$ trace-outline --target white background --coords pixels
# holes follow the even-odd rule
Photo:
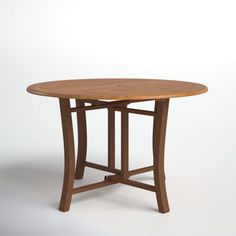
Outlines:
[[[236,77],[236,35],[235,31],[236,15],[235,0],[115,0],[39,0],[0,0],[0,173],[0,234],[4,236],[21,235],[81,235],[85,236],[98,235],[182,235],[227,236],[236,235],[236,176],[235,172],[236,162],[235,135],[236,107],[235,81]],[[61,190],[63,170],[63,148],[58,99],[35,96],[26,93],[25,89],[29,84],[43,81],[64,79],[71,77],[83,78],[102,77],[130,77],[171,79],[191,81],[206,84],[209,88],[209,93],[198,96],[171,100],[168,124],[166,150],[166,165],[167,187],[171,212],[162,216],[157,210],[156,199],[153,193],[127,186],[116,185],[82,194],[73,198],[70,212],[62,213],[57,210]],[[130,115],[130,164],[132,168],[150,164],[152,159],[151,144],[152,118]],[[88,160],[106,164],[106,143],[107,143],[106,110],[88,112]],[[76,181],[76,185],[101,180],[104,173],[87,168],[84,181]],[[135,176],[136,180],[152,183],[152,173],[147,173],[140,176]],[[117,115],[117,168],[119,164],[119,115]],[[147,109],[153,109],[153,104],[149,102],[138,106]]]

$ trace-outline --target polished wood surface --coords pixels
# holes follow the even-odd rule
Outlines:
[[[155,191],[158,205],[159,212],[164,213],[168,212],[169,208],[165,183],[164,161],[165,138],[169,99],[155,100],[155,106],[154,111],[147,111],[136,109],[130,109],[126,106],[131,102],[126,100],[109,102],[90,100],[91,105],[89,105],[87,110],[107,107],[108,111],[108,165],[104,166],[86,161],[87,139],[85,105],[85,101],[76,99],[76,108],[72,109],[70,106],[70,99],[59,98],[60,104],[63,132],[65,156],[64,180],[59,210],[64,211],[68,211],[71,203],[72,195],[111,185],[116,183],[120,183],[154,192]],[[144,115],[153,116],[153,166],[149,166],[129,171],[129,113],[134,113],[140,115]],[[73,188],[74,179],[82,179],[84,175],[84,167],[88,167],[109,172],[115,174],[106,176],[104,180],[99,182],[75,188]],[[121,168],[116,170],[115,166],[115,111],[121,112]],[[73,132],[72,120],[71,115],[75,110],[77,114],[78,130],[78,155],[76,169],[75,168],[75,160]],[[152,170],[154,174],[154,186],[137,181],[129,179],[131,176],[147,172]]]
[[[71,202],[74,181],[75,163],[74,137],[73,133],[72,116],[71,118],[70,107],[70,103],[69,99],[59,99],[61,115],[62,127],[63,134],[64,148],[64,177],[62,191],[59,209],[60,210],[64,212],[69,210]]]
[[[121,177],[122,179],[126,179],[128,178],[129,162],[129,121],[128,123],[129,117],[129,113],[125,110],[121,112]]]
[[[115,167],[115,111],[108,108],[108,167],[112,169],[116,168]]]
[[[133,100],[142,99],[146,100],[155,99],[160,99],[189,96],[195,95],[207,92],[207,87],[201,84],[189,82],[169,80],[147,79],[78,79],[76,80],[66,80],[46,82],[30,85],[27,89],[28,92],[39,95],[63,98],[88,99],[103,100]]]
[[[203,85],[194,83],[177,81],[138,79],[89,79],[87,80],[73,80],[49,82],[32,85],[27,88],[29,92],[45,96],[59,97],[64,145],[64,178],[60,204],[59,209],[64,212],[69,210],[71,203],[72,195],[115,184],[120,183],[154,192],[156,195],[158,207],[160,213],[168,213],[169,207],[165,182],[164,163],[164,159],[165,141],[169,99],[175,97],[189,96],[207,92],[207,87]],[[140,115],[153,116],[153,165],[132,170],[129,170],[129,113]],[[86,161],[87,147],[87,136],[86,113],[93,110],[105,108],[108,110],[108,162],[106,166]],[[75,179],[83,179],[85,167],[89,167],[114,174],[106,176],[104,180],[87,185],[74,188],[74,183]],[[115,111],[121,112],[121,168],[116,170],[115,163]],[[128,108],[128,104],[149,100],[155,100],[155,104],[154,111],[149,111],[138,109]],[[130,179],[131,176],[147,172],[153,170],[154,178],[154,185],[151,185]],[[75,152],[72,116],[73,111],[77,114],[78,141],[77,164],[75,161]],[[71,107],[70,101],[71,97],[75,99],[76,105]]]
[[[82,179],[84,174],[84,168],[85,170],[84,162],[86,161],[87,149],[87,133],[86,116],[85,111],[77,111],[77,121],[78,139],[78,144],[77,161],[75,173],[75,178],[78,179]],[[83,107],[85,107],[85,103],[84,102],[80,100],[76,100],[76,106]]]
[[[161,213],[165,213],[169,211],[169,206],[168,202],[165,182],[164,161],[165,142],[166,132],[167,120],[169,103],[169,99],[165,99],[167,100],[159,101],[155,101],[155,106],[154,111],[158,115],[154,116],[153,125],[153,157],[154,157],[153,161],[154,181],[155,185],[157,202],[159,210]]]

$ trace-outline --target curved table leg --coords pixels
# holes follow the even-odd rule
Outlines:
[[[155,102],[155,108],[156,116],[154,116],[153,131],[153,146],[154,168],[154,180],[155,184],[157,201],[159,210],[161,213],[165,213],[169,211],[169,207],[168,202],[166,188],[165,183],[164,162],[165,137],[166,133],[166,129],[167,119],[168,113],[169,99],[164,100],[156,101]]]
[[[64,176],[63,185],[60,203],[59,210],[63,211],[64,212],[69,210],[71,202],[72,196],[72,192],[74,180],[75,159],[74,144],[73,130],[71,114],[70,109],[70,100],[68,99],[59,99],[60,105],[61,116],[62,124],[63,135],[64,145]]]
[[[84,175],[84,168],[85,170],[84,162],[86,161],[87,149],[87,133],[86,120],[86,116],[85,111],[77,111],[77,118],[78,136],[78,147],[77,162],[75,174],[75,178],[78,179],[82,179]],[[76,107],[81,107],[85,106],[85,103],[84,102],[80,100],[76,100]]]

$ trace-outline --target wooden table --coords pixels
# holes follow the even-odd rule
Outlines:
[[[164,162],[164,154],[166,129],[169,101],[170,98],[195,95],[207,92],[207,87],[203,85],[195,83],[179,81],[148,79],[80,79],[78,80],[68,80],[47,82],[35,84],[28,87],[27,91],[34,94],[59,98],[63,134],[64,144],[64,178],[59,209],[64,212],[69,210],[73,194],[79,193],[110,185],[120,183],[151,191],[156,193],[158,208],[161,213],[167,213],[169,209],[165,183]],[[128,145],[129,125],[128,121],[129,113],[133,113],[141,115],[153,116],[153,165],[133,170],[129,170],[128,151],[129,147]],[[87,140],[86,113],[88,111],[105,108],[108,110],[108,164],[105,166],[86,161]],[[114,174],[106,176],[103,181],[80,187],[74,188],[74,179],[83,179],[85,166],[112,173]],[[117,169],[115,166],[115,111],[121,112],[121,168]],[[149,171],[154,171],[154,186],[129,179],[129,177],[138,174],[143,173]],[[128,108],[129,104],[135,102],[148,101],[155,100],[154,111],[150,111]],[[78,141],[77,163],[75,161],[74,139],[71,112],[76,112],[78,125]],[[76,103],[75,107],[70,107],[70,99],[75,99]]]

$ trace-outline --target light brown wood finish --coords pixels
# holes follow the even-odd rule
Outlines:
[[[125,100],[158,99],[163,99],[168,98],[189,96],[203,93],[207,92],[207,87],[203,85],[195,83],[179,81],[169,80],[145,79],[79,79],[77,80],[70,80],[54,81],[35,84],[28,87],[27,90],[28,92],[44,96],[48,96],[62,98],[88,99],[103,100]]]
[[[154,117],[153,130],[153,152],[154,162],[153,160],[154,166],[154,180],[155,184],[157,201],[160,213],[165,213],[169,211],[169,208],[167,196],[165,183],[164,162],[164,157],[165,141],[166,131],[167,119],[168,113],[169,99],[164,100],[166,101],[155,101],[155,111],[158,115]]]
[[[77,164],[75,174],[75,178],[78,179],[82,179],[84,174],[84,171],[85,167],[83,163],[84,163],[86,159],[87,149],[87,133],[86,120],[86,116],[85,111],[77,111],[77,119],[78,137],[78,145]],[[76,100],[76,106],[80,107],[84,107],[85,105],[85,103],[84,102],[80,100]]]
[[[74,180],[75,158],[74,143],[74,139],[72,121],[70,110],[70,103],[69,99],[61,99],[59,100],[60,104],[61,117],[63,134],[64,146],[64,176],[62,192],[59,208],[60,210],[64,212],[69,210],[71,202],[72,196],[72,192]]]
[[[59,209],[62,211],[68,211],[71,203],[72,194],[79,193],[111,185],[117,183],[122,183],[128,185],[155,192],[160,213],[167,213],[169,209],[165,183],[164,161],[165,137],[169,102],[169,98],[196,95],[207,91],[207,87],[203,85],[189,82],[160,80],[134,79],[91,79],[89,80],[73,80],[49,82],[31,85],[26,89],[31,93],[47,96],[58,97],[60,102],[61,117],[62,123],[64,146],[64,158],[65,162],[64,169],[64,178],[61,199]],[[129,149],[128,145],[129,137],[129,122],[128,124],[129,113],[153,116],[153,166],[145,167],[129,171]],[[87,138],[86,119],[86,111],[102,108],[108,108],[108,166],[104,166],[86,161]],[[107,176],[103,181],[84,186],[73,188],[74,179],[79,179],[83,178],[85,166],[116,174]],[[121,112],[121,169],[115,169],[115,111]],[[127,105],[133,102],[138,102],[143,100],[155,100],[155,107],[154,111],[146,111],[137,109],[127,108]],[[154,173],[154,186],[129,179],[130,176],[146,172],[152,170]],[[72,111],[77,113],[78,131],[78,155],[76,168],[75,172],[75,158],[73,128],[71,115]],[[76,107],[70,108],[70,98],[76,98]],[[85,102],[91,104],[91,106],[85,106]]]

